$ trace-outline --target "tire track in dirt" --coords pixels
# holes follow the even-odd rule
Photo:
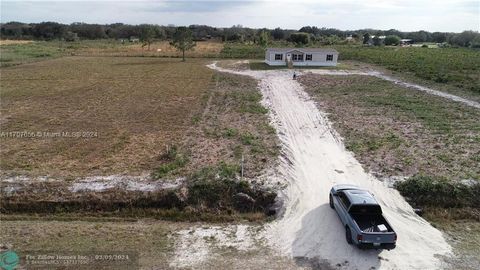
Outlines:
[[[289,183],[280,196],[284,198],[285,208],[282,217],[270,224],[266,225],[264,236],[272,246],[278,248],[283,254],[293,257],[299,263],[309,262],[313,265],[324,265],[326,261],[333,267],[340,269],[437,269],[442,267],[442,256],[450,256],[451,248],[443,238],[442,233],[416,214],[411,207],[398,192],[364,171],[360,164],[351,153],[346,150],[340,138],[333,129],[325,114],[320,111],[298,82],[291,79],[291,71],[235,71],[219,68],[214,63],[208,67],[221,71],[251,76],[257,79],[264,98],[264,104],[271,110],[271,116],[282,143],[283,153],[278,170],[284,182]],[[397,248],[391,251],[361,250],[345,242],[345,231],[335,212],[328,207],[328,192],[333,184],[349,183],[361,186],[371,191],[382,206],[385,215],[397,232],[398,236]]]

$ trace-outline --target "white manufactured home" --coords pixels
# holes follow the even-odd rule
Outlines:
[[[272,66],[336,66],[338,58],[338,53],[335,49],[321,48],[267,48],[265,56],[265,63]]]

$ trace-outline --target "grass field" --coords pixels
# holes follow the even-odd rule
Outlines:
[[[388,47],[364,47],[342,46],[334,46],[340,53],[339,60],[354,60],[381,65],[391,70],[405,73],[409,73],[417,77],[430,81],[455,87],[480,95],[480,51],[472,49],[458,48],[439,48],[435,49],[407,47],[408,48]]]
[[[268,125],[267,111],[259,104],[261,97],[254,81],[240,76],[216,75],[204,65],[208,62],[201,60],[193,60],[183,63],[176,59],[80,57],[69,57],[59,59],[2,69],[2,132],[26,132],[35,134],[35,138],[20,138],[12,134],[2,136],[1,169],[7,173],[69,177],[123,173],[135,174],[156,170],[161,178],[166,175],[187,173],[180,168],[185,166],[190,171],[199,169],[205,166],[214,166],[221,161],[238,165],[242,155],[246,156],[246,176],[260,172],[259,167],[276,155],[274,130]],[[172,157],[174,162],[165,157],[167,146],[178,148]],[[185,155],[185,161],[175,161],[178,155]]]
[[[196,115],[193,119],[194,131],[187,147],[192,153],[192,159],[202,161],[198,164],[216,164],[223,162],[239,166],[243,155],[244,161],[244,173],[246,178],[253,178],[259,175],[266,166],[274,163],[279,151],[275,129],[269,125],[268,110],[260,104],[262,96],[257,88],[257,82],[248,77],[223,73],[216,73],[214,80],[215,86],[213,90],[209,92],[209,96],[205,97],[206,106],[201,115]]]
[[[168,269],[168,262],[173,252],[174,239],[170,236],[177,230],[187,227],[188,223],[172,223],[155,221],[137,222],[131,222],[119,220],[107,221],[58,221],[20,220],[18,221],[3,221],[0,239],[3,245],[8,244],[21,256],[25,256],[25,252],[40,252],[94,254],[104,252],[109,252],[113,254],[128,254],[132,257],[130,262],[137,262],[137,267],[121,268],[122,269],[130,269],[138,267]]]
[[[150,169],[160,162],[158,158],[167,146],[181,140],[190,126],[192,115],[202,110],[201,97],[206,94],[212,80],[213,72],[204,67],[205,61],[191,61],[183,64],[178,59],[68,57],[59,59],[12,67],[2,70],[2,87],[1,91],[2,107],[2,132],[40,132],[42,137],[22,138],[7,136],[0,138],[2,143],[0,168],[5,172],[25,173],[33,175],[74,176],[90,174],[137,173]],[[79,138],[74,137],[80,131]]]
[[[275,197],[275,193],[258,189],[239,179],[243,160],[243,180],[253,180],[257,184],[262,184],[258,177],[275,164],[279,150],[275,130],[269,125],[268,110],[260,104],[261,95],[256,86],[256,81],[242,76],[217,73],[206,67],[207,61],[203,59],[189,59],[186,63],[176,58],[114,57],[82,57],[74,56],[10,67],[2,69],[1,108],[2,121],[0,159],[1,177],[19,176],[39,179],[46,177],[64,181],[46,184],[36,183],[21,188],[32,192],[10,194],[2,199],[2,212],[31,212],[64,213],[92,209],[84,203],[90,201],[103,216],[114,209],[127,207],[122,216],[152,216],[177,220],[206,220],[232,220],[245,217],[235,211],[252,212],[248,219],[255,220],[265,218],[264,213]],[[68,191],[68,181],[93,176],[109,176],[114,175],[140,176],[148,181],[186,179],[179,189],[145,194],[113,189],[91,198],[88,191],[79,195]],[[255,198],[255,207],[246,207],[233,199],[238,192]],[[216,216],[202,215],[203,211],[215,211]],[[38,188],[40,184],[42,192],[33,192]],[[129,206],[122,206],[128,200]]]
[[[337,45],[332,46],[340,52],[340,63],[344,60],[354,60],[383,66],[401,76],[405,76],[409,80],[421,79],[417,83],[426,84],[433,83],[432,87],[451,92],[458,95],[476,98],[480,95],[480,74],[479,70],[480,62],[480,54],[478,50],[461,48],[428,48],[410,47],[406,48],[394,47],[372,47]],[[84,56],[132,56],[155,57],[180,57],[181,53],[169,45],[168,41],[157,41],[152,44],[150,50],[138,43],[122,42],[115,40],[85,40],[73,42],[52,41],[46,42],[13,42],[9,40],[0,42],[0,66],[9,66],[63,56],[77,55]],[[255,44],[225,43],[214,41],[198,42],[194,50],[186,52],[187,57],[204,58],[229,58],[264,59],[264,49]],[[272,44],[269,46],[293,46],[293,44]],[[254,65],[253,69],[266,69],[260,65]]]
[[[2,40],[0,44],[0,66],[3,67],[44,60],[65,56],[70,56],[74,55],[81,56],[115,56],[119,57],[126,56],[153,57],[181,57],[181,52],[177,51],[174,47],[170,46],[168,41],[158,41],[151,44],[150,49],[143,47],[141,43],[129,43],[131,42],[122,43],[117,40],[83,40],[74,42],[56,41],[18,41]],[[197,42],[197,46],[193,50],[185,52],[187,57],[204,58],[219,57],[224,47],[223,43],[212,41],[213,42]]]
[[[387,47],[371,47],[340,45],[333,45],[329,48],[334,48],[340,53],[339,58],[340,64],[345,60],[353,60],[378,65],[397,73],[394,75],[406,76],[406,79],[412,80],[421,79],[416,83],[425,84],[433,83],[432,87],[447,91],[457,95],[461,95],[477,99],[480,95],[480,51],[475,49],[455,48]],[[232,44],[226,43],[220,56],[228,58],[260,59],[264,59],[264,53],[262,48],[256,45],[240,44]],[[252,69],[271,69],[260,64],[253,64]],[[271,46],[295,47],[293,44],[272,44]]]
[[[220,56],[223,58],[232,58],[255,59],[263,59],[265,56],[265,50],[261,47],[257,45],[251,44],[229,43],[225,43],[223,50],[221,52]]]
[[[445,236],[453,247],[453,251],[456,257],[451,260],[452,265],[449,269],[455,270],[458,269],[477,269],[480,262],[480,255],[478,251],[480,248],[480,222],[477,220],[457,220],[453,221],[450,219],[446,219],[436,216],[426,216],[432,224],[445,233]]]
[[[58,254],[70,255],[75,254],[127,254],[133,257],[128,262],[137,261],[138,265],[134,267],[128,263],[117,264],[110,262],[104,268],[90,264],[82,268],[80,264],[77,269],[192,269],[185,260],[196,262],[195,268],[219,270],[228,269],[261,269],[267,264],[273,269],[300,269],[293,260],[279,255],[277,251],[271,249],[262,241],[257,241],[255,232],[263,228],[253,223],[222,224],[223,230],[217,230],[218,226],[203,223],[169,222],[147,219],[135,221],[118,219],[104,220],[88,220],[60,221],[17,217],[17,220],[3,220],[0,229],[0,241],[2,245],[1,252],[7,247],[16,251],[22,259],[27,254]],[[243,236],[256,241],[246,248],[242,247],[244,240]],[[239,228],[243,226],[249,226],[247,236],[244,236]],[[182,263],[186,266],[173,267],[171,262]],[[198,236],[199,232],[203,232],[204,236]]]
[[[420,92],[400,87],[384,80],[363,76],[336,77],[307,75],[300,77],[300,82],[306,86],[309,93],[316,98],[322,108],[331,113],[330,118],[335,124],[336,128],[345,139],[346,147],[352,151],[368,169],[382,176],[399,176],[426,175],[434,177],[442,177],[452,180],[473,179],[480,180],[480,127],[478,123],[480,112],[473,108]]]
[[[128,43],[123,44],[115,40],[110,40],[104,41],[101,40],[97,41],[84,41],[69,43],[65,43],[68,49],[73,49],[75,55],[102,56],[136,56],[171,57],[181,57],[182,54],[175,48],[171,46],[168,41],[157,41],[151,44],[150,49],[147,46],[143,47],[141,43]],[[205,58],[218,57],[224,45],[220,42],[197,42],[193,50],[186,52],[186,57]],[[106,43],[109,46],[105,46]]]
[[[21,42],[3,41],[0,44],[0,67],[5,67],[12,66],[25,63],[33,62],[50,59],[62,56],[66,54],[66,53],[60,46],[58,42]]]

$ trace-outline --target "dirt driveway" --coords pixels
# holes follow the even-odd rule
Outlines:
[[[285,203],[285,211],[281,218],[266,226],[261,235],[271,247],[299,262],[309,262],[313,265],[321,265],[327,263],[334,268],[343,269],[437,269],[442,267],[443,257],[451,256],[451,248],[446,242],[441,232],[413,212],[412,208],[399,193],[363,170],[360,164],[353,156],[351,152],[346,151],[341,139],[332,127],[325,114],[317,109],[316,105],[309,97],[299,83],[291,79],[292,71],[235,71],[219,68],[213,63],[210,68],[223,72],[230,72],[250,76],[260,81],[259,85],[264,98],[263,102],[270,110],[272,120],[282,143],[282,155],[277,177],[287,184],[282,195]],[[343,183],[357,184],[373,192],[383,208],[385,214],[398,234],[397,248],[391,251],[363,251],[347,244],[345,240],[344,230],[335,212],[328,207],[328,192],[332,185]]]

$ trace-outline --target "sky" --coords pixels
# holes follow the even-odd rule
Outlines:
[[[228,1],[224,0],[196,1],[120,1],[94,1],[90,0],[78,1],[69,0],[59,1],[49,1],[33,0],[29,1],[11,0],[1,0],[1,22],[17,21],[31,23],[46,21],[54,21],[64,23],[80,22],[105,24],[118,22],[132,24],[140,24],[144,23],[164,25],[184,25],[199,24],[220,27],[228,27],[239,24],[247,27],[258,28],[271,28],[298,29],[306,25],[347,30],[352,30],[369,28],[386,30],[393,29],[404,31],[415,31],[420,30],[433,31],[460,32],[464,30],[480,31],[480,0],[316,0],[302,0],[294,1],[278,0]]]

